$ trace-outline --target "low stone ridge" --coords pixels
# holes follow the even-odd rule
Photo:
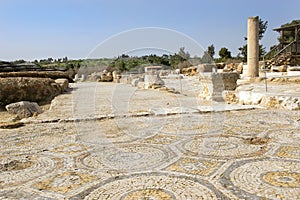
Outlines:
[[[0,105],[4,106],[13,103],[21,101],[25,101],[36,102],[40,104],[48,103],[56,96],[62,93],[62,87],[52,79],[48,78],[40,78],[18,77],[11,77],[9,78],[0,78]]]
[[[39,78],[44,78],[59,79],[64,78],[68,80],[69,82],[73,82],[73,77],[72,79],[73,74],[70,73],[72,72],[54,71],[21,71],[19,72],[1,72],[0,74],[0,78],[20,77],[24,77]]]
[[[227,103],[237,103],[245,105],[258,105],[269,108],[274,108],[292,110],[300,110],[300,98],[296,97],[282,96],[278,96],[270,95],[272,96],[265,95],[261,93],[258,93],[250,91],[238,91],[240,92],[232,93],[227,93],[225,94]]]
[[[0,123],[0,129],[11,129],[18,128],[24,126],[24,123],[22,122],[16,121],[18,122],[10,122]]]
[[[39,114],[42,112],[38,104],[34,102],[22,101],[21,102],[13,103],[6,106],[7,111],[11,114],[15,114],[18,118],[19,119],[21,119],[33,116],[35,114]]]

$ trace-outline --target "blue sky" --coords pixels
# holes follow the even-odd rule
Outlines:
[[[97,45],[112,36],[127,30],[146,27],[159,27],[178,31],[192,38],[206,49],[208,45],[214,44],[217,53],[221,47],[227,47],[235,56],[238,52],[238,48],[244,44],[243,38],[247,33],[247,17],[257,15],[269,22],[269,27],[261,43],[268,48],[277,42],[278,34],[271,30],[294,19],[300,19],[299,13],[300,1],[296,0],[250,0],[187,0],[183,1],[173,0],[103,0],[0,0],[0,22],[1,26],[0,37],[0,60],[13,60],[20,59],[31,60],[51,57],[54,58],[67,57],[75,59],[80,58],[86,58]]]

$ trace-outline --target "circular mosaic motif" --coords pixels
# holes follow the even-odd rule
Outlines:
[[[279,172],[278,171],[274,172],[268,172],[262,177],[264,181],[270,184],[275,186],[289,188],[293,188],[300,187],[300,173],[283,172]]]
[[[180,146],[180,148],[183,152],[185,154],[189,156],[204,157],[211,157],[225,159],[229,159],[245,157],[257,156],[265,153],[266,149],[264,145],[255,145],[244,143],[244,139],[235,137],[215,136],[210,137],[194,137],[194,139],[187,142]]]
[[[277,142],[276,143],[292,145],[298,146],[298,145],[300,142],[300,134],[299,129],[280,129],[278,130],[270,130],[269,133],[269,137],[273,139]]]
[[[160,200],[177,199],[227,199],[211,185],[202,180],[198,182],[194,180],[180,177],[174,177],[162,175],[153,175],[143,174],[145,175],[133,176],[129,176],[104,184],[97,188],[85,197],[86,200],[91,199],[121,199],[125,200],[134,199],[156,199]]]
[[[300,159],[300,147],[298,146],[284,146],[282,147],[277,151],[276,156],[284,158],[287,158]]]
[[[125,171],[137,171],[150,170],[156,168],[162,164],[167,162],[176,155],[169,149],[155,146],[142,145],[134,144],[132,145],[122,145],[98,149],[90,155],[83,158],[82,163],[86,166],[91,167],[96,169],[100,169],[104,170],[105,169]]]
[[[181,115],[169,117],[164,124],[161,131],[164,133],[168,134],[185,135],[197,135],[202,134],[213,133],[222,130],[222,126],[221,126],[217,124],[222,124],[222,122],[218,123],[216,122],[220,119],[214,118],[218,116],[211,115],[207,115],[203,114],[205,115]]]
[[[56,167],[56,162],[50,159],[45,157],[34,156],[26,155],[28,156],[23,155],[25,156],[4,157],[0,157],[0,188],[3,188],[12,186],[16,186],[23,183],[28,181],[46,174],[51,171],[53,171]]]
[[[227,177],[233,185],[234,188],[233,191],[238,191],[238,193],[241,197],[245,197],[258,196],[263,198],[278,199],[293,199],[300,196],[300,162],[289,161],[269,160],[261,160],[259,161],[244,161],[244,164],[237,164],[234,166],[229,167],[229,172],[225,172],[225,177]]]

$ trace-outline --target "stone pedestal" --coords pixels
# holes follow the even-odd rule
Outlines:
[[[254,16],[256,17],[249,17],[248,20],[248,25],[247,44],[247,56],[248,72],[248,76],[251,77],[258,77],[259,75],[259,70],[258,66],[259,58],[259,20],[258,16]]]
[[[212,81],[213,87],[212,100],[217,101],[224,101],[223,94],[222,96],[223,91],[228,90],[235,90],[237,86],[237,79],[239,78],[239,74],[236,72],[231,72],[229,73],[212,73]]]

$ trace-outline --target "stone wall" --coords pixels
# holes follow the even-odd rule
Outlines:
[[[62,81],[55,82],[55,80],[48,78],[40,78],[18,77],[12,77],[8,78],[0,78],[0,105],[4,106],[5,105],[21,101],[27,101],[36,102],[40,104],[48,103],[56,96],[63,92],[66,86],[66,82]]]

